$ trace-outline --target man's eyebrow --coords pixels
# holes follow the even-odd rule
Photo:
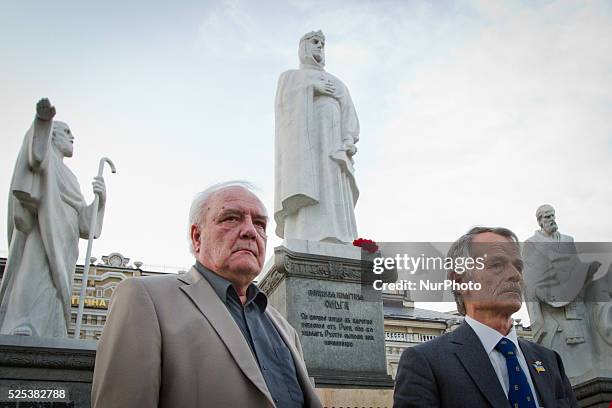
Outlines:
[[[245,216],[245,212],[239,209],[233,208],[222,208],[216,217],[221,219],[230,216],[237,216],[241,218]]]
[[[496,255],[491,256],[486,259],[490,262],[499,261],[504,261],[508,259],[509,258],[505,255],[498,254]]]
[[[236,208],[223,208],[220,212],[220,216],[229,215],[239,215],[244,216],[248,211]],[[268,221],[269,219],[267,215],[263,214],[256,214],[252,216],[254,220],[255,219]]]
[[[244,214],[244,211],[238,209],[232,208],[222,208],[222,210],[220,212],[221,215],[232,214]]]
[[[253,218],[259,220],[265,220],[266,222],[270,220],[269,219],[267,215],[266,215],[260,214],[262,215],[254,215]]]

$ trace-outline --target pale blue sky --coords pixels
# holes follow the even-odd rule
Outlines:
[[[497,2],[476,1],[288,1],[150,2],[0,1],[0,122],[3,126],[0,156],[0,192],[7,192],[17,151],[39,98],[47,95],[57,108],[57,119],[68,122],[76,136],[75,156],[67,162],[80,179],[86,197],[91,200],[90,184],[100,156],[110,156],[117,165],[118,175],[108,176],[108,207],[103,234],[94,246],[94,257],[116,251],[144,263],[187,266],[192,262],[185,238],[187,213],[192,196],[213,182],[238,178],[251,180],[261,187],[266,205],[272,210],[273,184],[274,94],[279,73],[297,66],[297,40],[307,31],[322,29],[327,36],[326,69],[342,79],[350,90],[362,125],[356,166],[361,195],[356,211],[360,235],[379,241],[451,241],[476,224],[507,226],[525,240],[536,229],[535,208],[546,201],[556,206],[560,229],[581,241],[612,240],[612,182],[612,3],[604,1]],[[269,250],[279,243],[270,225]],[[0,254],[7,249],[6,233],[0,234]],[[0,214],[6,214],[6,198],[0,198]],[[6,217],[0,216],[0,231],[6,231]]]

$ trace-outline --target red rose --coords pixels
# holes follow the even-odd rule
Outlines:
[[[367,239],[362,238],[358,238],[353,241],[353,245],[357,247],[361,247],[364,250],[368,252],[373,253],[377,252],[379,248],[378,245],[374,241]]]

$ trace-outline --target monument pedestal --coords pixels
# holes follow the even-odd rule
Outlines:
[[[345,245],[297,240],[286,240],[282,246],[276,247],[273,258],[269,260],[264,269],[267,273],[258,286],[268,295],[270,302],[295,328],[300,338],[309,375],[314,378],[315,386],[321,394],[329,397],[333,392],[323,388],[332,388],[337,390],[360,389],[364,395],[373,393],[392,395],[393,380],[387,373],[386,367],[383,310],[380,292],[363,296],[361,282],[362,264],[360,248]]]
[[[595,369],[578,379],[572,381],[572,386],[580,407],[585,408],[609,408],[612,401],[612,373],[608,370],[601,370]]]
[[[41,403],[47,403],[56,408],[62,407],[79,408],[90,407],[91,386],[97,342],[64,338],[48,338],[6,335],[0,335],[0,406],[37,406]],[[53,392],[41,394],[40,390],[58,390],[55,394]],[[9,399],[9,390],[13,391],[13,396]],[[33,398],[37,389],[39,398]],[[28,396],[29,389],[34,391]]]

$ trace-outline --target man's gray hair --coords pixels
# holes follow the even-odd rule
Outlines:
[[[190,251],[195,257],[195,253],[191,239],[191,226],[196,225],[201,226],[204,221],[206,213],[206,204],[213,194],[221,190],[231,187],[241,187],[252,193],[259,198],[258,193],[258,188],[251,182],[240,180],[233,180],[224,182],[217,183],[196,194],[193,199],[190,207],[188,225],[188,239]]]
[[[453,259],[453,266],[457,258],[466,258],[471,257],[471,245],[474,237],[479,234],[490,232],[505,237],[509,239],[518,245],[518,238],[511,230],[501,227],[473,227],[465,234],[453,243],[449,249],[447,257]],[[472,279],[471,278],[471,269],[466,269],[463,274],[450,270],[447,271],[447,278],[454,281],[460,282]],[[465,306],[463,296],[457,291],[453,290],[453,293],[457,307],[457,311],[462,315],[466,314]]]

